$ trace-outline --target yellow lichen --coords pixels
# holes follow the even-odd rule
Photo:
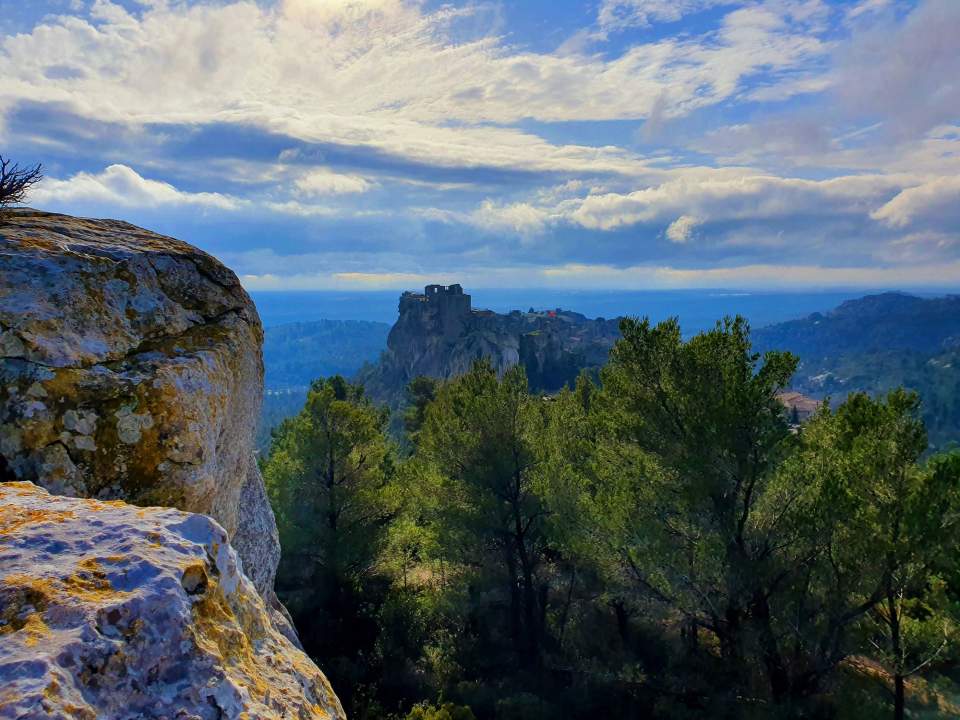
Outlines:
[[[192,614],[194,622],[194,640],[202,650],[219,658],[251,689],[261,695],[267,691],[268,687],[261,677],[262,672],[248,637],[238,621],[219,584],[211,580],[206,591],[192,607]]]
[[[61,523],[74,518],[73,511],[57,510],[27,509],[11,505],[0,506],[0,535],[9,535],[26,525],[42,522],[52,522]]]
[[[50,603],[50,590],[43,582],[25,575],[11,575],[4,578],[4,583],[7,587],[0,591],[0,636],[23,632],[24,643],[28,646],[35,646],[39,639],[50,633],[42,615]]]
[[[72,598],[96,602],[115,599],[119,596],[125,595],[125,592],[114,590],[106,574],[101,568],[99,560],[95,558],[86,558],[78,563],[79,571],[61,580],[64,591]]]

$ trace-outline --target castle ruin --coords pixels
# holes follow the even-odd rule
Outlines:
[[[449,340],[457,338],[472,315],[471,295],[464,293],[461,284],[454,284],[447,286],[436,284],[426,285],[423,293],[405,292],[400,296],[398,327],[419,326],[424,333],[436,333]]]
[[[454,284],[447,286],[436,284],[426,285],[423,293],[405,292],[401,295],[399,308],[401,315],[406,310],[418,310],[420,304],[426,304],[444,314],[457,315],[468,315],[471,310],[471,296],[464,293],[461,284]]]

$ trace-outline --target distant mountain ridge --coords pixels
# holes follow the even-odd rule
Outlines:
[[[337,374],[351,377],[367,362],[376,359],[385,348],[390,325],[382,322],[342,320],[320,320],[285,324],[265,328],[264,335],[265,384],[269,391],[308,387],[314,379]]]
[[[359,380],[375,400],[397,409],[403,404],[406,385],[419,374],[442,379],[464,373],[476,358],[486,357],[501,371],[517,363],[525,367],[532,388],[551,393],[573,380],[581,369],[601,367],[619,334],[618,319],[591,318],[565,309],[501,313],[475,309],[460,286],[428,286],[423,293],[403,293],[396,325],[365,321],[324,320],[267,327],[265,333],[266,394],[258,444],[265,450],[269,428],[300,409],[311,380],[338,373]],[[790,350],[802,360],[791,388],[813,398],[841,400],[853,390],[881,394],[901,385],[919,392],[923,399],[923,413],[934,447],[960,441],[960,294],[926,299],[903,293],[883,293],[843,302],[833,310],[752,330],[755,350]]]
[[[352,378],[364,364],[375,360],[386,347],[386,339],[391,326],[382,322],[349,320],[324,320],[288,323],[265,328],[263,351],[265,371],[263,401],[256,439],[258,449],[265,453],[269,446],[271,429],[287,418],[302,410],[310,384],[316,379],[338,374]]]
[[[799,356],[801,362],[792,383],[793,389],[818,399],[828,397],[837,402],[856,390],[878,395],[901,386],[918,392],[922,400],[921,411],[927,427],[931,444],[936,449],[960,442],[960,294],[927,299],[901,293],[883,293],[845,302],[829,313],[814,313],[805,318],[756,329],[752,334],[755,351],[788,350]]]
[[[774,349],[789,350],[809,359],[860,353],[901,350],[932,354],[960,348],[960,294],[928,299],[902,293],[891,292],[867,296],[859,299],[847,301],[828,313],[814,313],[805,318],[772,325],[754,330],[752,334],[755,346],[761,350]]]
[[[476,359],[487,358],[501,372],[514,365],[524,365],[532,389],[553,392],[573,381],[582,369],[601,366],[606,360],[609,351],[619,336],[618,320],[590,319],[578,313],[559,309],[539,312],[518,310],[505,314],[472,308],[470,295],[464,293],[461,285],[430,285],[421,293],[406,292],[400,297],[398,319],[387,338],[387,349],[377,363],[364,369],[358,376],[372,398],[395,406],[401,402],[407,384],[417,376],[445,379],[465,373]]]

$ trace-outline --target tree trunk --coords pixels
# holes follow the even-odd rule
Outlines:
[[[615,613],[618,632],[622,643],[625,648],[629,647],[630,639],[630,634],[629,619],[624,604],[621,600],[617,600],[611,603]]]
[[[756,628],[761,649],[764,666],[767,676],[773,701],[777,704],[792,704],[795,695],[792,691],[790,677],[782,657],[772,625],[769,604],[766,596],[762,591],[756,590],[751,605],[751,611],[753,622]]]
[[[894,677],[895,689],[894,716],[895,720],[904,720],[905,714],[905,687],[904,676],[897,672]]]
[[[538,631],[536,589],[534,585],[533,571],[532,566],[522,533],[516,539],[521,568],[523,587],[523,619],[525,627],[525,653],[524,664],[529,667],[537,665],[539,657],[539,635]]]
[[[903,654],[899,610],[896,599],[896,593],[892,585],[888,584],[887,597],[888,622],[890,629],[891,650],[894,660],[894,720],[904,720],[905,714],[905,689],[903,659]]]
[[[518,660],[522,660],[523,654],[523,644],[521,630],[521,603],[520,590],[517,576],[516,561],[514,555],[514,550],[510,541],[505,539],[503,548],[505,563],[507,567],[510,598],[510,629],[511,641]]]

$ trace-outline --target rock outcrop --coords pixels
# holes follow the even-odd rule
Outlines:
[[[262,395],[262,330],[255,308],[234,274],[212,257],[187,244],[117,221],[82,219],[27,210],[13,210],[0,223],[0,479],[30,481],[61,495],[122,500],[139,505],[162,505],[210,515],[236,540],[245,570],[263,594],[270,593],[279,553],[275,525],[252,454],[254,432]]]
[[[388,335],[388,348],[376,365],[361,370],[359,379],[376,400],[396,405],[401,403],[407,384],[418,375],[446,379],[466,373],[477,358],[488,358],[499,373],[519,363],[525,367],[531,388],[548,392],[556,391],[576,378],[581,369],[601,366],[605,363],[610,349],[619,336],[619,320],[589,319],[578,313],[562,310],[497,313],[472,308],[470,295],[465,294],[460,285],[445,286],[431,285],[422,293],[404,293],[400,299],[398,320]]]
[[[249,718],[270,719],[344,718],[343,712],[325,677],[310,660],[274,627],[263,599],[240,569],[224,529],[208,517],[165,508],[140,508],[120,502],[52,496],[29,482],[0,483],[0,718],[64,718],[116,720],[159,718],[204,720]]]

